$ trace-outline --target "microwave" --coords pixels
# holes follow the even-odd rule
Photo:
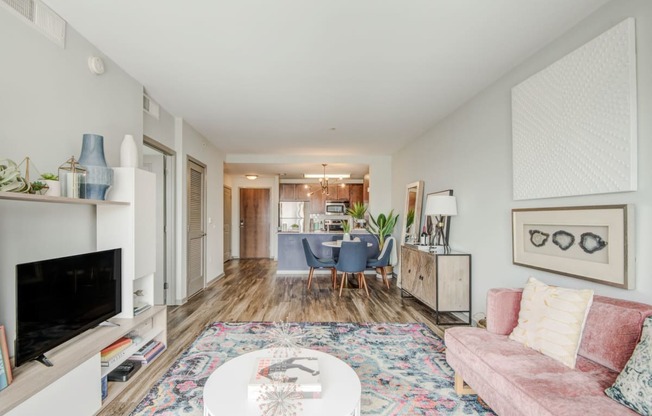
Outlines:
[[[325,201],[325,214],[330,215],[346,215],[349,205],[349,201]]]

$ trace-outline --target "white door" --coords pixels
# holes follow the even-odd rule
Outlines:
[[[188,217],[187,230],[188,240],[187,255],[187,297],[191,296],[204,288],[205,284],[205,240],[206,234],[205,230],[204,209],[204,180],[205,168],[189,159],[187,172],[188,184],[188,194],[187,207]]]
[[[157,154],[143,154],[143,165],[144,169],[154,173],[156,176],[156,271],[154,277],[154,304],[166,304],[166,240],[166,212],[165,207],[166,195],[165,156],[159,153]],[[147,152],[155,153],[154,149]]]

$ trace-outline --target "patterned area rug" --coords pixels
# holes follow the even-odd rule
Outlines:
[[[445,361],[444,342],[423,324],[384,324],[324,323],[293,323],[288,326],[305,334],[302,346],[331,354],[349,364],[359,376],[362,386],[361,415],[397,416],[402,415],[495,415],[490,409],[477,400],[477,395],[458,397],[453,391],[453,371]],[[218,367],[230,359],[251,351],[262,349],[271,344],[268,334],[279,328],[273,323],[225,323],[218,322],[210,325],[179,358],[156,384],[133,412],[132,416],[159,415],[203,415],[202,391],[207,378]]]

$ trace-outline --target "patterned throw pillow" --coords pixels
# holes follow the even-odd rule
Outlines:
[[[587,315],[593,299],[593,290],[576,290],[549,286],[530,276],[523,292],[517,326],[508,337],[561,362],[568,367],[575,368],[576,359]]]
[[[648,317],[644,322],[641,339],[625,367],[618,377],[613,385],[604,391],[609,397],[630,408],[642,415],[652,415],[652,317]]]

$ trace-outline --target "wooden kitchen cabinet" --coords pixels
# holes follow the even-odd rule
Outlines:
[[[364,203],[363,190],[363,184],[350,184],[349,186],[348,184],[349,192],[349,196],[350,206],[352,207],[356,202],[360,203]]]
[[[295,201],[295,184],[280,184],[279,194],[279,198],[281,202],[291,201]]]
[[[468,314],[468,322],[459,322],[463,324],[471,324],[471,255],[463,253],[433,254],[418,250],[417,246],[407,245],[401,246],[401,279],[402,291],[413,296],[436,312],[436,323],[440,324],[440,312],[462,312]],[[447,322],[445,324],[456,324]]]
[[[305,184],[288,184],[284,183],[279,185],[279,198],[280,202],[307,201],[311,198],[307,195],[310,190],[305,188]]]

